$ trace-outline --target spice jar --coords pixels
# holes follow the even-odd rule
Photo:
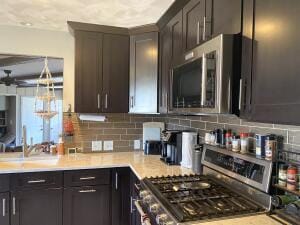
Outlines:
[[[64,144],[62,136],[60,136],[57,146],[57,154],[60,155],[64,155]]]
[[[236,135],[235,134],[232,138],[232,151],[237,152],[241,151],[240,150],[240,136]]]
[[[227,131],[225,135],[225,142],[226,148],[227,150],[231,150],[232,148],[232,135],[231,130],[227,130]]]
[[[272,135],[267,135],[265,139],[265,156],[266,154],[265,159],[268,160],[272,160],[276,157],[275,156],[277,145],[276,135],[274,135],[270,134]]]
[[[297,176],[296,178],[297,172],[297,167],[296,167],[292,165],[290,165],[287,170],[287,189],[291,191],[295,191],[296,190],[296,186]]]
[[[287,183],[287,167],[288,169],[287,165],[281,164],[280,166],[279,164],[278,179],[278,185],[285,187],[286,187]]]
[[[241,153],[244,154],[248,153],[249,144],[249,140],[248,135],[249,137],[248,133],[241,133],[240,135],[241,149]]]
[[[256,145],[255,149],[256,153],[256,156],[263,157],[265,157],[265,140],[266,136],[264,135],[256,134],[255,137],[255,141]]]

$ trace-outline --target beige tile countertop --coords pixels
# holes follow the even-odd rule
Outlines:
[[[190,174],[193,172],[189,169],[183,168],[179,166],[169,166],[163,163],[159,160],[159,156],[147,155],[148,156],[143,155],[143,152],[119,152],[115,153],[91,153],[71,155],[66,155],[57,157],[49,156],[45,156],[41,158],[37,157],[33,157],[24,159],[14,160],[11,158],[6,159],[0,156],[0,174],[9,173],[15,173],[32,172],[45,171],[66,170],[85,169],[104,168],[117,167],[130,166],[140,180],[145,177],[156,176],[179,175]],[[288,224],[286,223],[280,223],[265,215],[257,215],[253,216],[229,219],[207,222],[197,223],[193,225],[267,225]]]

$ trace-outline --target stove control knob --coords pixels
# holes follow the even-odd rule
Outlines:
[[[155,203],[155,204],[150,205],[149,210],[150,208],[150,212],[157,213],[160,207],[159,204]]]
[[[139,194],[140,198],[144,198],[145,196],[149,195],[149,192],[145,190],[141,191]]]
[[[164,214],[159,214],[156,216],[156,220],[157,224],[162,225],[164,225],[168,218],[167,214],[166,214],[162,213]]]
[[[149,203],[151,202],[152,198],[153,197],[149,194],[147,195],[143,198],[143,200],[144,202]]]

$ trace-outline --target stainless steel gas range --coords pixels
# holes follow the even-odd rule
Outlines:
[[[268,191],[272,169],[272,162],[259,159],[246,155],[241,155],[211,146],[205,146],[202,158],[202,163],[204,166],[204,175],[198,175],[172,176],[146,178],[142,180],[139,192],[140,199],[135,201],[135,205],[140,213],[145,225],[181,225],[204,222],[212,220],[229,218],[261,213],[265,213],[270,209],[271,201]]]

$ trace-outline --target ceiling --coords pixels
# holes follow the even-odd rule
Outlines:
[[[67,31],[67,21],[73,21],[106,25],[124,27],[133,27],[157,22],[160,17],[175,0],[0,0],[0,24],[9,25],[15,25],[22,26],[21,23],[32,23],[32,27],[44,29],[58,30]]]

